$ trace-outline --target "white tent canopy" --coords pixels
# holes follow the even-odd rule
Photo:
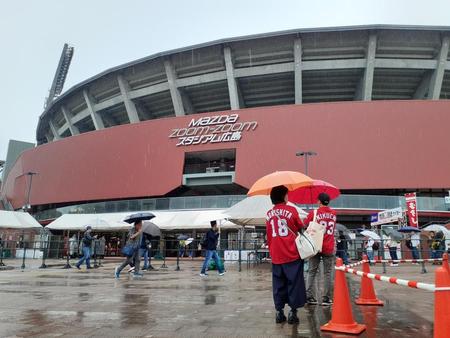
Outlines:
[[[191,230],[195,229],[200,230],[205,230],[210,228],[210,221],[216,220],[222,229],[231,228],[237,228],[236,224],[223,220],[227,217],[223,213],[223,209],[217,209],[215,210],[193,210],[179,211],[153,212],[157,216],[151,221],[155,224],[162,230]]]
[[[129,224],[122,221],[129,213],[106,213],[104,214],[64,214],[45,227],[51,230],[61,230],[84,231],[87,225],[91,226],[93,230],[102,231],[116,231],[127,230],[132,226]]]
[[[11,211],[4,211],[0,210],[0,228],[24,229],[43,228],[30,214],[25,212]]]
[[[254,196],[248,197],[223,212],[226,216],[228,220],[240,225],[249,225],[254,226],[258,225],[262,226],[265,225],[267,211],[271,209],[273,206],[269,196],[263,195],[258,195]],[[306,212],[292,204],[288,203],[297,209],[301,218],[305,218],[308,214]]]
[[[226,216],[222,213],[223,209],[215,210],[193,210],[171,211],[151,211],[156,217],[150,221],[163,230],[205,230],[210,228],[210,221],[217,220],[221,228],[237,228],[236,224],[224,220]],[[102,231],[115,231],[128,230],[131,226],[130,224],[123,222],[123,219],[132,212],[127,213],[84,214],[65,214],[56,219],[45,227],[51,230],[61,230],[84,231],[87,225],[91,225],[93,230]],[[144,220],[144,225],[147,223]]]

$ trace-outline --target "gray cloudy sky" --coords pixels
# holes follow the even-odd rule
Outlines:
[[[63,44],[67,41],[76,48],[65,86],[66,90],[72,86],[108,68],[158,52],[222,38],[297,28],[375,24],[450,25],[450,1],[440,0],[381,0],[371,1],[355,0],[314,1],[262,0],[197,0],[131,1],[103,0],[48,0],[30,1],[16,0],[12,1],[0,0],[0,159],[5,159],[9,139],[35,142],[35,134],[38,118],[43,109],[43,104],[54,74]]]

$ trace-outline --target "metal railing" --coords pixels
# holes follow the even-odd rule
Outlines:
[[[42,261],[40,268],[47,268],[46,260],[51,259],[57,261],[56,265],[71,269],[71,260],[81,258],[83,243],[58,236],[50,236],[46,239],[25,241],[21,239],[12,241],[2,241],[0,248],[0,267],[5,265],[4,261],[8,262],[12,260],[21,261],[20,268],[25,269],[27,260],[33,259]],[[249,267],[266,262],[271,262],[269,251],[262,238],[246,239],[229,238],[219,241],[217,252],[225,263],[237,263],[238,269],[241,272],[243,263]],[[176,270],[180,269],[181,262],[188,258],[192,260],[204,257],[205,251],[200,244],[203,238],[195,238],[193,242],[187,245],[182,240],[170,238],[153,239],[149,250],[150,265],[156,258],[161,264],[161,268],[167,268],[166,259],[172,260],[176,259]],[[382,242],[377,250],[368,250],[366,240],[357,238],[353,240],[341,240],[335,255],[342,258],[345,264],[362,260],[363,254],[367,254],[372,262],[384,260],[383,264],[384,272],[386,268],[386,262],[391,259],[389,248]],[[444,252],[450,251],[450,239],[443,239],[439,248],[432,247],[433,240],[420,240],[420,246],[414,255],[406,246],[406,238],[398,241],[396,252],[399,259],[407,259],[414,258],[418,259],[441,258]],[[91,246],[91,259],[94,268],[101,266],[105,257],[117,257],[122,256],[121,251],[123,245],[116,242],[112,245],[100,239],[94,239]],[[422,272],[426,272],[423,260],[421,260]]]

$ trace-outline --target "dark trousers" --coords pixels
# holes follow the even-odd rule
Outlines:
[[[389,249],[390,255],[392,260],[398,260],[397,251],[397,247],[389,247]]]
[[[293,262],[282,264],[272,264],[272,273],[273,295],[275,307],[277,311],[283,310],[286,303],[294,310],[298,308],[303,307],[306,301],[306,292],[303,273],[303,269],[304,261],[299,259],[299,260]]]

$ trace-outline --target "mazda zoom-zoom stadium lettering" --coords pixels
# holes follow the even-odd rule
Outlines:
[[[173,129],[168,138],[177,138],[178,142],[175,146],[185,146],[210,143],[233,142],[240,141],[242,137],[242,132],[255,130],[258,124],[256,121],[238,122],[239,116],[238,114],[232,114],[228,115],[223,115],[208,117],[204,117],[197,119],[192,119],[186,128]]]

